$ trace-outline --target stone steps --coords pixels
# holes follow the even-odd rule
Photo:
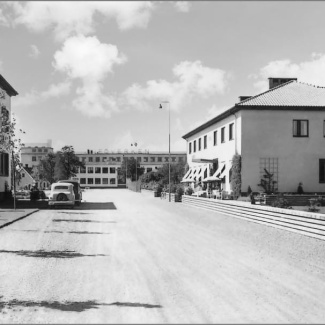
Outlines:
[[[182,196],[182,203],[188,205],[213,211],[230,216],[247,220],[261,224],[266,225],[293,232],[319,239],[325,240],[325,215],[317,214],[308,212],[291,210],[286,209],[274,208],[267,206],[256,206],[248,203],[235,201],[227,201],[194,197],[186,195]]]

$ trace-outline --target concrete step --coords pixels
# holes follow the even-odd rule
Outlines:
[[[200,198],[193,198],[189,196],[184,196],[182,202],[185,204],[214,211],[234,217],[239,218],[266,225],[298,233],[319,239],[325,240],[325,218],[316,218],[311,214],[306,213],[305,215],[294,214],[294,210],[288,210],[287,214],[285,209],[277,209],[258,207],[247,205],[237,205],[232,202],[233,203],[227,203],[222,201]],[[280,212],[276,210],[284,210]]]

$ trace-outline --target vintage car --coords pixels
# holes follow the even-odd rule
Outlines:
[[[75,202],[78,207],[81,203],[82,199],[82,191],[79,182],[74,180],[59,180],[58,183],[69,183],[73,184],[74,191],[75,197]]]
[[[75,196],[74,191],[73,184],[69,183],[53,183],[51,186],[51,191],[49,195],[49,199],[48,203],[50,207],[51,208],[57,206],[67,206],[74,207],[75,203]]]

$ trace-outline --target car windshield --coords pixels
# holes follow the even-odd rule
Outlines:
[[[69,186],[59,185],[60,186],[55,186],[53,190],[68,190],[69,188]]]

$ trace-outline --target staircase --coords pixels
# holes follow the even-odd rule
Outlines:
[[[267,206],[251,205],[251,203],[228,200],[220,200],[204,198],[186,195],[183,195],[182,200],[182,204],[188,205],[213,211],[224,214],[229,216],[243,219],[257,223],[270,226],[304,235],[318,239],[325,240],[325,215],[316,213],[287,209],[275,208]]]

